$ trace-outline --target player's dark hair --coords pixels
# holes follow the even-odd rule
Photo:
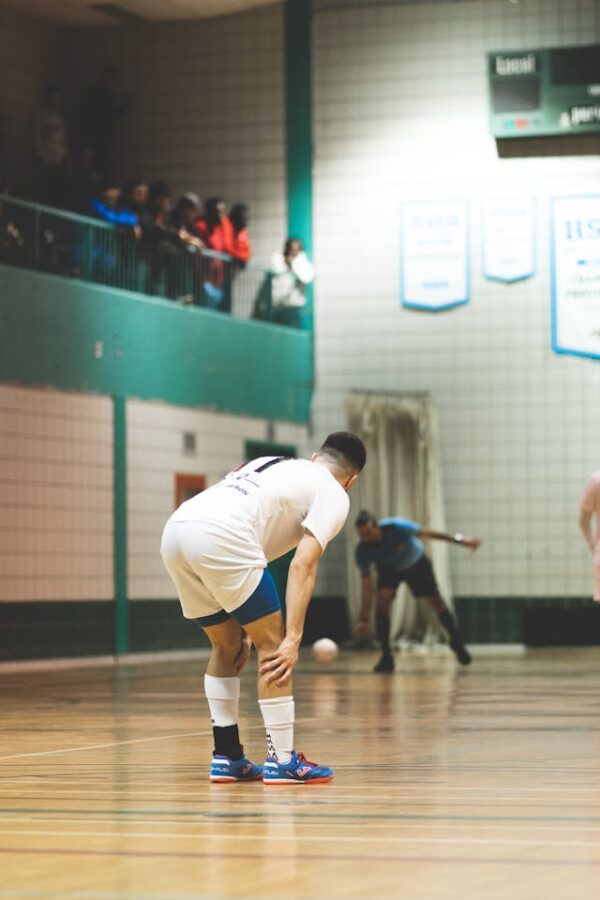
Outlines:
[[[375,518],[367,509],[361,509],[355,520],[355,526],[358,527],[373,523],[377,523]]]
[[[320,453],[326,454],[339,463],[342,468],[350,468],[356,472],[360,472],[366,463],[366,449],[361,439],[357,436],[349,432],[341,431],[332,433],[327,437],[320,449]]]

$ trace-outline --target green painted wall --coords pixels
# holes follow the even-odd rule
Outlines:
[[[159,400],[178,405],[212,408],[219,411],[304,423],[309,418],[312,383],[311,334],[195,308],[185,308],[167,301],[0,265],[0,381]]]
[[[287,0],[285,9],[286,113],[286,152],[288,231],[302,240],[308,255],[312,254],[312,119],[311,0]]]
[[[288,235],[300,238],[309,257],[313,256],[313,179],[312,174],[313,152],[312,119],[312,0],[287,0],[285,5],[284,34],[286,134],[286,178]],[[312,331],[314,322],[313,309],[313,290],[310,286],[307,296],[308,303],[303,314],[303,328]]]

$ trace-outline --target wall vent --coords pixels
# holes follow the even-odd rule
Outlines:
[[[196,455],[197,449],[197,437],[196,433],[190,432],[182,432],[182,449],[184,454],[189,455]]]

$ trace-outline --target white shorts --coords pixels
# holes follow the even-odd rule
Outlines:
[[[222,611],[231,612],[237,609],[254,593],[262,577],[267,562],[256,558],[255,552],[250,546],[247,559],[234,559],[226,532],[212,524],[195,521],[177,521],[169,520],[163,532],[161,544],[161,553],[164,564],[175,585],[184,617],[190,619],[213,615]]]

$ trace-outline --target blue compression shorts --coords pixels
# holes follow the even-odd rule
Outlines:
[[[240,606],[230,613],[225,610],[206,616],[196,618],[195,621],[202,627],[207,627],[218,624],[232,618],[243,626],[281,610],[281,602],[273,578],[266,568],[257,587],[250,597]]]

